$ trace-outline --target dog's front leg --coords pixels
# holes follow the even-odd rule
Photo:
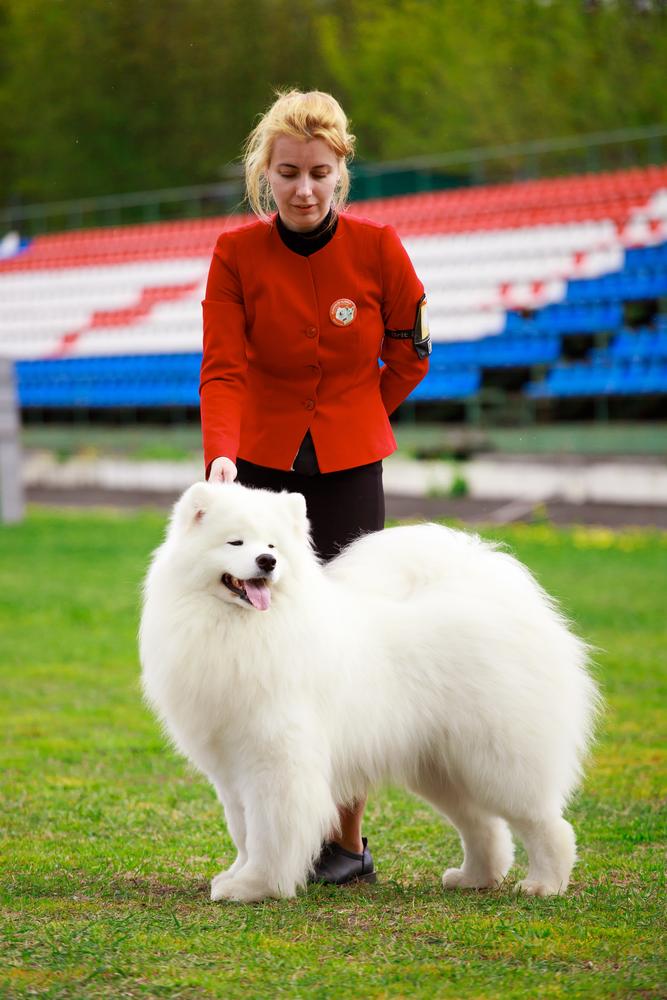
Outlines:
[[[230,867],[221,871],[218,875],[213,878],[211,885],[212,898],[216,898],[214,894],[217,884],[238,874],[247,862],[246,835],[246,826],[243,806],[241,798],[237,791],[227,783],[212,777],[212,782],[223,807],[228,830],[237,851],[237,856]]]
[[[242,868],[212,886],[211,898],[250,902],[268,898],[288,898],[294,896],[298,887],[302,886],[328,832],[338,823],[338,813],[330,792],[326,771],[307,755],[312,752],[312,745],[288,756],[271,748],[273,756],[269,755],[244,774],[244,780],[240,784],[246,828],[247,861]]]

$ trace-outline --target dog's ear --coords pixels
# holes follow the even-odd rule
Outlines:
[[[202,481],[197,482],[187,489],[174,506],[171,521],[171,529],[183,530],[197,524],[203,520],[210,506],[212,498],[212,490],[217,487]]]
[[[299,537],[307,537],[309,532],[309,522],[307,517],[307,513],[305,497],[301,494],[297,493],[282,493],[288,508],[290,518],[290,522],[294,527]]]

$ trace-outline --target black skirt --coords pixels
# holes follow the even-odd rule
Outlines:
[[[343,547],[362,534],[381,530],[384,526],[385,510],[381,461],[336,472],[305,475],[296,472],[279,470],[253,464],[242,459],[237,459],[238,483],[249,487],[300,493],[305,497],[312,536],[317,552],[323,560],[328,561],[337,555]]]

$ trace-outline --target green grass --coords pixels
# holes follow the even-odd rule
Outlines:
[[[476,427],[471,425],[417,424],[406,421],[394,425],[399,450],[405,454],[432,457],[448,457],[482,451],[531,454],[646,455],[664,455],[667,450],[667,423],[572,423],[507,427]],[[25,449],[50,451],[63,461],[74,456],[91,458],[113,456],[134,460],[201,460],[201,433],[198,425],[182,423],[162,426],[135,424],[108,426],[83,422],[79,424],[29,424],[22,428],[22,442]]]
[[[24,525],[0,529],[0,660],[2,703],[2,929],[0,997],[336,998],[663,997],[667,972],[660,941],[663,903],[665,688],[667,534],[637,532],[616,534],[603,529],[556,530],[548,524],[495,530],[562,601],[581,632],[598,647],[597,668],[608,706],[585,784],[568,811],[579,837],[580,859],[568,896],[544,900],[515,897],[509,887],[486,893],[442,893],[438,875],[461,856],[456,836],[427,807],[398,791],[377,793],[368,805],[367,826],[381,874],[379,886],[356,889],[313,888],[297,899],[253,905],[210,904],[206,882],[233,853],[210,787],[168,750],[155,722],[140,702],[135,641],[139,588],[149,552],[160,540],[164,519],[157,514],[48,513],[35,508]]]
[[[471,455],[481,452],[505,454],[612,456],[622,454],[634,456],[663,456],[667,450],[667,423],[601,423],[555,423],[542,425],[526,423],[514,427],[480,426],[469,424],[453,425],[403,422],[394,428],[400,450],[406,454],[426,458],[441,458]]]
[[[79,424],[31,424],[23,426],[21,433],[22,446],[29,451],[46,451],[54,454],[60,462],[75,457],[94,459],[104,457],[113,457],[137,461],[152,460],[182,461],[191,460],[203,460],[201,446],[201,432],[198,425],[188,424],[157,425],[130,423],[126,425],[110,426],[83,422]]]

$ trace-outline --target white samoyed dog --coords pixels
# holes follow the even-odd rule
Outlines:
[[[304,497],[220,484],[196,483],[176,503],[165,541],[156,551],[146,581],[140,640],[144,693],[179,750],[211,781],[220,799],[237,852],[235,862],[212,880],[211,898],[250,902],[269,897],[292,897],[305,882],[324,841],[337,824],[337,806],[361,799],[379,782],[399,783],[429,802],[458,829],[464,854],[461,866],[444,871],[444,888],[493,888],[504,880],[513,861],[512,831],[524,842],[530,862],[520,890],[540,897],[565,891],[575,859],[575,834],[561,813],[579,778],[597,704],[596,687],[586,671],[587,646],[572,633],[550,599],[520,562],[474,535],[432,524],[398,527],[361,537],[325,567],[311,550]]]

